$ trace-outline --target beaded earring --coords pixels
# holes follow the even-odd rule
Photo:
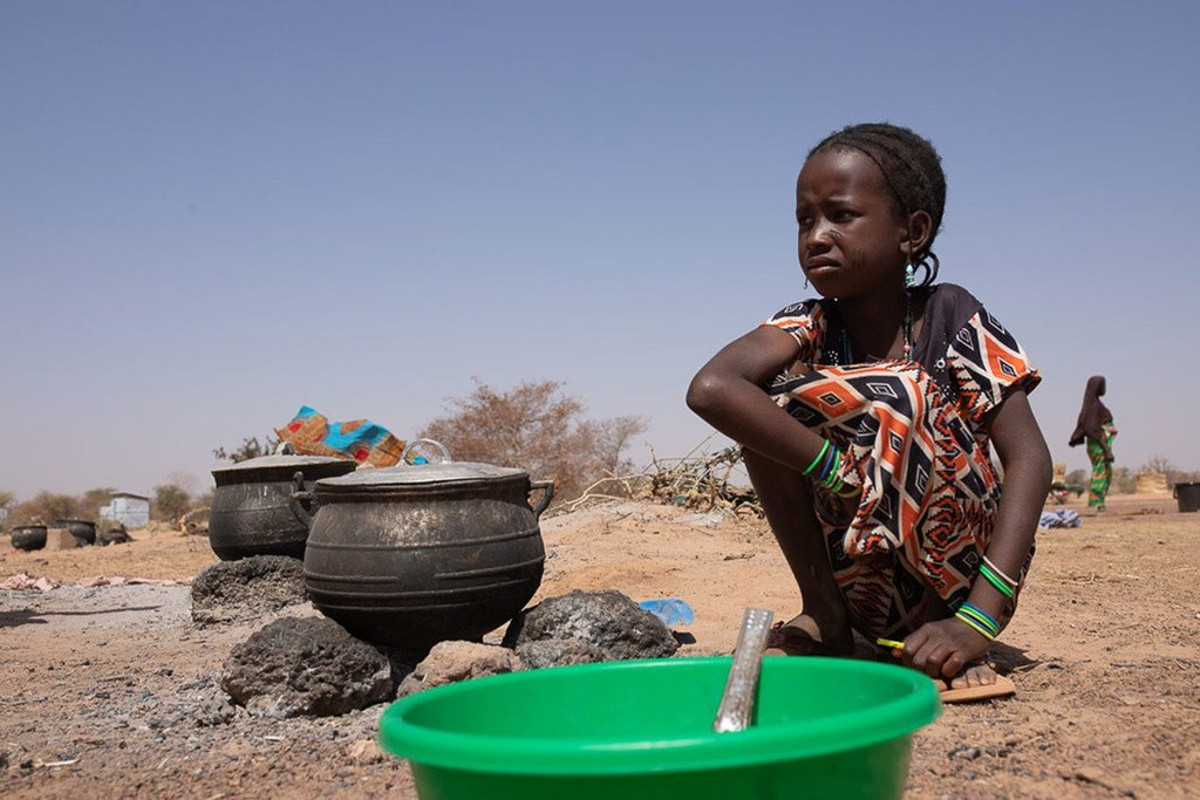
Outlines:
[[[904,279],[906,288],[911,288],[915,282],[915,268],[911,259],[905,268],[905,277]]]

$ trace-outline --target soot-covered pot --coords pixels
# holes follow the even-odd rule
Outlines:
[[[54,527],[66,529],[81,545],[94,545],[96,541],[96,526],[95,522],[89,520],[75,519],[62,519],[54,521]]]
[[[26,551],[40,550],[47,545],[47,525],[24,525],[14,527],[11,532],[11,543],[14,548]]]
[[[314,606],[362,640],[389,647],[422,651],[443,640],[477,640],[519,613],[540,586],[546,556],[537,519],[553,497],[553,482],[532,482],[524,470],[471,462],[443,462],[381,468],[315,482],[318,505],[304,559],[305,584]],[[537,489],[544,493],[535,507],[530,505],[529,493]]]
[[[313,512],[311,503],[292,495],[309,491],[317,480],[344,475],[356,469],[356,461],[329,457],[276,454],[249,459],[211,472],[216,484],[209,518],[209,540],[213,550],[221,560],[234,560],[257,555],[280,555],[303,558],[308,534],[308,520]]]

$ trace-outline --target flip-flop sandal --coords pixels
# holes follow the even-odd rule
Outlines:
[[[950,688],[945,681],[938,679],[933,680],[939,691],[939,697],[942,702],[949,704],[988,700],[1015,694],[1016,688],[1012,680],[997,673],[995,682],[979,686],[959,688]]]

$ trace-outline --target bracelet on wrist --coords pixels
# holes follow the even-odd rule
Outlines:
[[[981,609],[969,603],[963,602],[955,613],[955,617],[986,638],[989,642],[994,640],[1000,631],[1000,626],[991,616]]]
[[[1019,585],[1017,580],[1013,579],[1000,569],[984,554],[982,557],[982,566],[987,567],[995,576],[1014,589]]]
[[[1014,598],[1015,591],[1014,587],[1003,581],[1001,577],[994,572],[986,562],[980,565],[979,573],[990,585],[1007,598]]]
[[[830,446],[830,441],[826,438],[821,449],[813,460],[803,472],[803,474],[808,475],[812,473],[817,466],[822,460],[826,454]]]

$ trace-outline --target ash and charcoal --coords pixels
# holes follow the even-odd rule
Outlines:
[[[301,560],[285,556],[268,555],[250,557],[235,561],[218,562],[202,570],[192,583],[192,620],[199,626],[248,622],[260,619],[265,615],[308,601]]]
[[[253,715],[283,718],[297,716],[336,716],[391,699],[393,688],[391,665],[386,656],[372,646],[353,637],[341,626],[329,619],[313,617],[286,617],[270,623],[233,648],[222,669],[221,684],[231,698]]]

